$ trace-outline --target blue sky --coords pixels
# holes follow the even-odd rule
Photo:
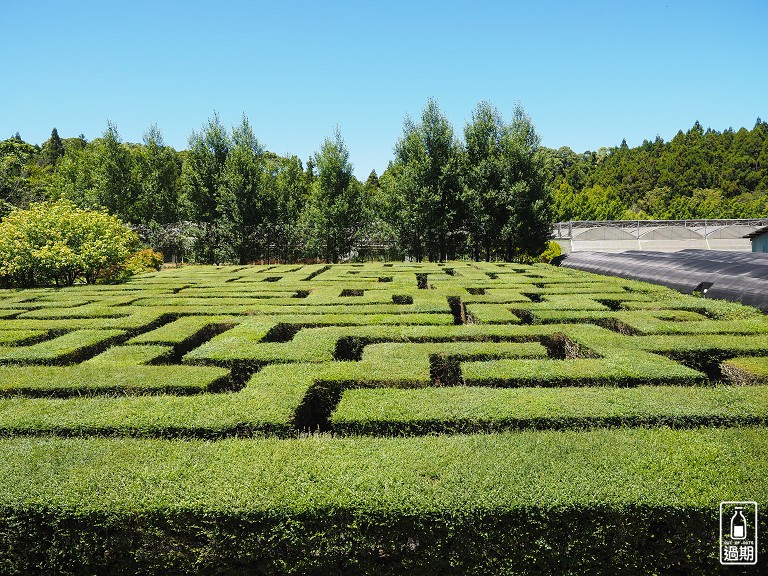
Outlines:
[[[417,118],[429,97],[435,97],[459,134],[478,100],[489,100],[509,118],[517,100],[531,116],[546,146],[569,146],[578,152],[619,144],[624,137],[631,147],[660,134],[666,141],[695,122],[716,129],[752,127],[757,117],[768,118],[768,33],[768,2],[651,0],[631,2],[561,1],[309,1],[125,1],[17,2],[3,0],[0,45],[3,56],[0,93],[0,139],[18,131],[25,140],[41,144],[55,125],[63,138],[84,133],[89,140],[99,136],[111,119],[125,141],[139,142],[150,123],[158,124],[167,143],[183,150],[191,130],[200,128],[215,109],[228,127],[246,113],[263,145],[275,152],[308,158],[339,124],[358,177],[365,178],[371,169],[384,171],[407,114]]]

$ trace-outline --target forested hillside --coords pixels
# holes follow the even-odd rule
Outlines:
[[[705,131],[697,121],[686,133],[681,131],[668,143],[659,138],[630,149],[624,141],[620,146],[578,155],[568,148],[553,151],[554,197],[554,215],[557,220],[732,218],[764,217],[768,216],[768,124],[758,119],[753,128],[719,132],[709,129]]]
[[[658,137],[632,149],[626,145],[578,154],[565,146],[557,150],[542,147],[530,118],[519,107],[509,122],[489,103],[480,102],[459,135],[434,101],[430,100],[417,120],[406,118],[402,136],[393,146],[394,158],[381,176],[373,171],[364,183],[354,177],[349,152],[338,130],[308,160],[275,154],[263,148],[247,118],[228,130],[215,115],[190,135],[187,149],[179,151],[165,144],[160,129],[151,125],[140,144],[122,142],[116,126],[110,123],[99,139],[61,138],[56,130],[41,146],[25,142],[18,134],[0,143],[0,216],[35,202],[65,197],[83,208],[105,208],[131,225],[148,245],[173,258],[216,263],[318,259],[337,261],[376,250],[389,257],[437,260],[460,257],[529,261],[545,249],[549,222],[570,220],[724,218],[765,217],[768,213],[768,124],[758,119],[752,130],[705,131],[698,122],[688,132],[680,132],[668,143]]]

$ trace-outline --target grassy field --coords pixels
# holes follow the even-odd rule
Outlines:
[[[0,574],[451,574],[709,574],[734,571],[718,564],[719,501],[752,500],[768,506],[768,318],[750,307],[678,294],[666,288],[543,265],[454,262],[373,264],[182,267],[140,277],[122,285],[0,291]],[[765,569],[766,545],[761,542],[756,574]]]

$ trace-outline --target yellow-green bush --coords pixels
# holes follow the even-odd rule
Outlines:
[[[93,284],[98,279],[112,280],[114,275],[120,273],[121,267],[139,247],[138,237],[117,218],[105,212],[80,209],[71,202],[65,199],[54,202],[34,203],[26,210],[14,210],[0,224],[0,282],[10,286],[71,285],[80,280]]]
[[[553,259],[562,254],[561,246],[556,242],[551,240],[547,242],[547,248],[539,255],[538,261],[547,263],[552,261]]]
[[[108,282],[124,279],[137,274],[158,271],[162,268],[163,262],[163,254],[149,248],[145,248],[132,253],[126,260],[115,265],[104,271],[99,275],[99,279]]]
[[[160,270],[163,264],[163,253],[147,248],[135,252],[129,257],[126,264],[126,269],[135,274]]]

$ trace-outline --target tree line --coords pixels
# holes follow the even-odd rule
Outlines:
[[[704,130],[698,120],[688,132],[679,131],[669,143],[657,136],[653,141],[646,140],[639,147],[629,148],[624,140],[620,146],[577,155],[567,147],[552,152],[553,196],[554,218],[559,221],[576,220],[738,218],[768,217],[768,124],[759,118],[752,129],[716,131],[711,129]]]
[[[228,130],[216,114],[190,135],[187,149],[179,151],[165,144],[160,129],[151,125],[140,144],[123,142],[115,125],[110,122],[99,139],[60,138],[55,128],[42,147],[26,143],[18,134],[0,143],[0,216],[37,201],[65,198],[82,208],[104,208],[131,225],[147,245],[175,259],[215,263],[320,259],[331,262],[377,254],[392,258],[442,260],[454,258],[532,260],[545,249],[551,221],[612,219],[765,217],[768,212],[768,124],[758,119],[752,130],[704,131],[699,123],[665,143],[660,137],[632,149],[626,145],[578,154],[567,148],[544,148],[531,120],[519,105],[507,121],[488,101],[477,104],[461,133],[457,133],[435,100],[429,100],[417,119],[406,117],[391,163],[380,177],[374,170],[363,183],[354,176],[349,152],[338,128],[306,162],[293,155],[281,156],[264,149],[246,117]]]
[[[550,191],[544,152],[531,120],[519,106],[508,123],[490,103],[480,103],[465,127],[462,142],[434,99],[428,102],[418,120],[407,118],[392,161],[380,178],[373,170],[365,183],[356,180],[345,143],[338,128],[305,163],[296,156],[279,156],[263,148],[246,116],[229,131],[216,114],[190,135],[187,150],[178,151],[165,144],[160,130],[154,125],[145,132],[142,144],[123,143],[115,125],[109,122],[102,136],[88,143],[84,137],[61,139],[56,130],[40,148],[24,142],[18,135],[0,143],[3,167],[0,189],[3,213],[39,200],[64,198],[83,208],[103,208],[131,224],[148,245],[170,256],[208,263],[320,259],[334,263],[350,257],[366,257],[366,251],[384,250],[386,257],[439,260],[459,257],[533,259],[546,248],[550,222]]]

